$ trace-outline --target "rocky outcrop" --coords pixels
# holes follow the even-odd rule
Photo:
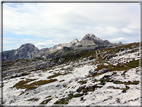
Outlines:
[[[104,68],[98,71],[92,70],[94,71],[90,70],[89,72],[89,76],[90,75],[101,73],[105,73],[105,72],[109,70],[105,68]]]
[[[30,43],[26,43],[28,44],[24,44],[18,49],[16,50],[18,51],[16,51],[14,56],[17,57],[19,57],[19,59],[28,58],[32,58],[36,56],[39,52],[39,49],[32,44]]]
[[[20,48],[19,48],[16,50],[12,50],[3,52],[3,60],[11,60],[20,59],[33,58],[37,56],[39,52],[39,49],[32,44],[31,43],[28,43],[21,45]]]
[[[79,43],[78,39],[76,39],[68,43],[62,43],[54,46],[50,48],[49,49],[48,51],[52,53],[57,52],[55,51],[63,49],[63,47],[70,47],[74,46]]]
[[[107,46],[114,45],[112,44],[107,40],[103,40],[99,38],[98,38],[93,34],[86,34],[83,38],[78,45],[82,45],[85,46],[86,44],[86,46],[90,45],[101,46]]]

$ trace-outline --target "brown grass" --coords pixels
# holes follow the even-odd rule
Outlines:
[[[34,80],[21,81],[14,85],[13,87],[16,87],[17,89],[22,88],[22,89],[26,89],[26,91],[29,90],[35,89],[36,88],[41,85],[42,85],[53,82],[57,81],[57,79],[52,79],[48,80],[42,80],[34,82],[30,84],[25,84],[31,81],[32,81]]]

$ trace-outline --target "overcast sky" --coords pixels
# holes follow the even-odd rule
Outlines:
[[[43,48],[47,48],[51,47],[60,43],[67,43],[75,39],[81,40],[86,34],[91,33],[95,34],[95,36],[104,40],[109,40],[110,42],[117,43],[121,41],[123,43],[139,42],[140,38],[140,3],[4,3],[3,6],[3,51],[8,50],[15,49],[19,48],[22,44],[27,43],[31,43],[40,49]]]

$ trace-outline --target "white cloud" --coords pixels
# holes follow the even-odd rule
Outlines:
[[[118,42],[127,40],[127,38],[123,37],[118,37],[120,38],[110,39],[111,42]]]
[[[60,43],[61,42],[55,42],[52,40],[46,40],[42,42],[38,42],[34,45],[40,49],[45,48],[49,47],[48,48],[50,47],[47,46],[54,45],[56,44],[56,45]]]
[[[122,28],[122,32],[123,31],[127,33],[132,33],[132,30],[131,30],[127,28]]]
[[[119,38],[123,36],[130,36],[134,35],[137,37],[140,35],[137,33],[140,29],[140,8],[139,4],[133,3],[118,3],[120,4],[114,3],[38,3],[36,4],[32,3],[14,4],[4,3],[3,8],[3,22],[4,36],[9,37],[7,36],[14,35],[18,35],[18,40],[24,41],[23,39],[25,35],[34,38],[34,41],[28,38],[26,38],[30,40],[28,42],[32,41],[34,43],[38,46],[43,45],[48,47],[52,45],[54,45],[58,43],[66,43],[72,41],[72,40],[77,38],[77,39],[81,40],[85,34],[89,33],[93,33],[98,37],[102,39],[107,39],[109,40],[114,39],[117,37]],[[45,43],[47,39],[49,43]],[[38,38],[42,38],[38,40],[35,39]],[[8,43],[9,42],[5,40],[5,42],[7,42]],[[127,35],[127,34],[131,34],[132,35]],[[14,41],[13,44],[15,43]]]
[[[118,29],[114,27],[107,26],[106,29],[107,32],[111,34],[111,33],[115,33],[118,32]]]

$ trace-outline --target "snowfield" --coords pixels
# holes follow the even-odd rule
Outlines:
[[[67,102],[66,105],[72,105],[70,106],[77,105],[89,105],[93,105],[118,106],[140,106],[141,104],[141,98],[140,94],[141,86],[141,71],[140,67],[137,67],[131,68],[127,70],[111,71],[103,72],[95,76],[90,76],[89,71],[93,71],[97,68],[98,64],[93,64],[93,62],[96,62],[96,59],[88,60],[81,59],[77,62],[71,62],[67,64],[57,65],[48,70],[44,71],[40,70],[30,72],[30,74],[29,75],[3,80],[3,99],[4,105],[12,105],[16,106],[27,105],[46,105],[51,106],[56,104],[60,104],[58,102],[62,101],[63,102]],[[127,63],[133,60],[133,59],[138,60],[140,59],[140,55],[139,51],[128,53],[132,50],[128,50],[117,53],[117,56],[113,57],[103,64],[106,66],[109,66],[109,64],[114,64],[115,66],[119,63]],[[13,86],[21,81],[25,81],[29,80],[29,82],[25,83],[27,86],[35,82],[47,80],[52,80],[51,79],[55,81],[44,84],[38,85],[39,84],[33,85],[37,88],[26,90],[26,88],[21,88],[15,87]]]

